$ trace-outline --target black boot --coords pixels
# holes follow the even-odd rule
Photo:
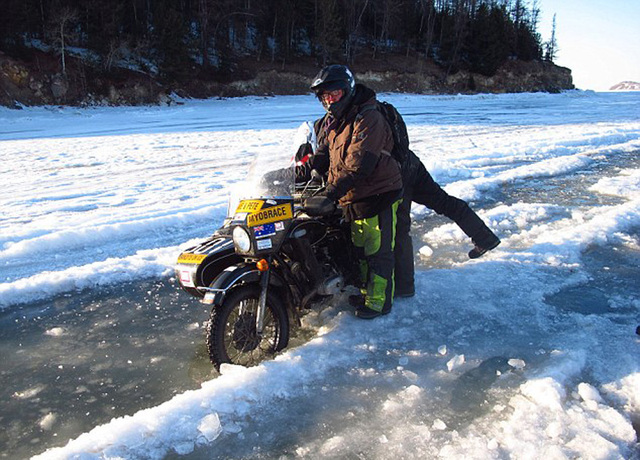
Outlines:
[[[478,258],[488,251],[493,249],[497,247],[501,242],[499,238],[492,232],[488,228],[483,231],[481,236],[472,238],[475,246],[468,254],[469,258],[474,259]]]
[[[372,319],[384,315],[388,314],[392,309],[385,310],[384,308],[382,311],[374,310],[370,308],[363,305],[363,306],[356,308],[355,313],[356,317],[363,319]]]
[[[394,298],[410,298],[414,296],[415,294],[415,289],[413,288],[409,288],[411,289],[405,290],[396,289],[394,293]]]
[[[350,295],[348,299],[349,304],[353,307],[357,308],[364,307],[365,305],[365,296],[361,294],[357,294],[353,295]]]

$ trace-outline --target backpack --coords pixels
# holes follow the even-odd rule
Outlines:
[[[391,128],[394,144],[391,154],[392,157],[402,165],[404,164],[408,156],[409,148],[409,139],[406,125],[401,115],[393,105],[387,102],[381,101],[377,104],[378,110],[382,113]]]
[[[406,125],[401,115],[393,105],[387,102],[382,101],[378,101],[376,108],[382,114],[389,125],[393,136],[394,146],[390,154],[401,166],[404,165],[408,156],[409,148],[409,139]],[[364,110],[372,110],[373,108]]]

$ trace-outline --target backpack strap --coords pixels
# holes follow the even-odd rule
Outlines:
[[[361,107],[361,110],[357,113],[356,118],[356,120],[359,120],[363,118],[365,113],[372,110],[377,110],[381,112],[387,123],[388,125],[388,122],[384,116],[384,114],[380,111],[379,106],[380,102],[376,100],[376,104],[368,104],[363,107]],[[392,156],[391,152],[387,151],[388,150],[381,149],[380,152],[381,153],[388,156]]]
[[[361,108],[358,112],[356,119],[360,119],[363,118],[364,114],[365,113],[372,110],[376,110],[378,109],[377,105],[378,103],[376,100],[376,104],[368,104],[364,106],[361,106]]]

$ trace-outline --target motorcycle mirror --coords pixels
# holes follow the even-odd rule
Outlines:
[[[324,180],[322,176],[317,170],[313,169],[311,172],[311,180],[313,181],[324,182]]]

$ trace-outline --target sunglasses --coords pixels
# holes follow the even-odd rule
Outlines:
[[[336,97],[340,95],[341,95],[342,90],[340,89],[336,89],[338,90],[324,91],[319,94],[319,97],[325,98],[323,97]]]
[[[319,93],[317,97],[324,104],[332,104],[338,102],[342,97],[344,93],[341,89],[336,89],[338,90],[324,91]]]

